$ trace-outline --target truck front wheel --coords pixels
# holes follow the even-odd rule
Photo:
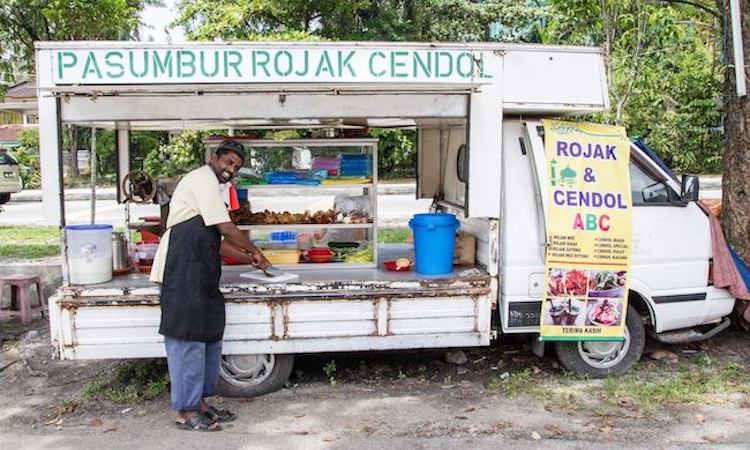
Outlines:
[[[221,395],[233,397],[254,397],[273,392],[284,386],[293,370],[294,355],[254,354],[252,355],[223,355],[220,370],[220,375],[216,391]]]
[[[611,375],[617,375],[627,372],[640,358],[643,352],[645,344],[645,331],[643,321],[640,315],[632,306],[628,306],[626,325],[624,332],[624,341],[599,341],[559,342],[555,343],[556,352],[561,363],[566,369],[599,378]]]
[[[0,204],[4,204],[10,201],[10,193],[0,193]]]

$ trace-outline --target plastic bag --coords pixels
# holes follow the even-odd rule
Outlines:
[[[370,196],[361,196],[337,195],[335,198],[334,208],[337,213],[341,213],[346,215],[350,215],[354,213],[370,216],[372,215],[372,208]]]

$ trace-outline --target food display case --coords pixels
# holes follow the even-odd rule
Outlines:
[[[236,186],[241,207],[231,213],[233,222],[248,233],[250,238],[274,265],[284,268],[376,268],[377,256],[377,139],[368,138],[262,140],[245,137],[231,137],[243,144],[247,153],[244,167],[239,171]],[[226,137],[210,137],[205,141],[208,158]]]

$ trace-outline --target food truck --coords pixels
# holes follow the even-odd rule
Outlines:
[[[251,205],[256,189],[290,190],[290,195],[354,197],[367,206],[351,217],[325,210],[294,214],[278,210],[241,212],[241,228],[263,237],[275,229],[298,233],[356,231],[370,259],[326,261],[314,264],[294,258],[281,268],[297,277],[283,282],[245,278],[251,267],[224,266],[220,286],[227,302],[220,389],[226,395],[254,396],[281,388],[291,371],[295,354],[326,352],[487,346],[509,334],[539,335],[543,314],[542,302],[549,288],[578,282],[575,277],[551,272],[544,266],[548,245],[548,164],[542,119],[600,112],[610,107],[603,54],[600,48],[493,43],[445,44],[379,42],[247,42],[166,44],[141,42],[37,42],[36,47],[43,199],[47,221],[65,226],[61,165],[61,125],[72,124],[117,130],[118,181],[130,174],[129,135],[133,130],[302,129],[321,131],[314,137],[289,141],[242,140],[257,159],[271,148],[289,156],[302,147],[325,168],[326,157],[349,155],[371,169],[360,177],[323,183],[246,186]],[[626,320],[619,340],[533,341],[536,353],[552,346],[565,367],[598,377],[625,372],[641,357],[646,336],[669,342],[704,339],[726,328],[735,300],[728,291],[714,287],[710,278],[712,248],[709,219],[695,202],[698,194],[687,177],[682,184],[642,147],[632,143],[628,163],[632,204],[632,252],[628,280]],[[157,333],[160,318],[159,289],[145,274],[129,273],[95,285],[71,282],[71,268],[81,256],[62,233],[64,283],[49,300],[52,345],[61,359],[150,358],[165,356],[162,336]],[[456,215],[462,232],[476,241],[474,264],[454,267],[451,273],[435,276],[385,270],[380,262],[415,258],[409,245],[377,245],[377,139],[345,130],[369,128],[415,128],[418,148],[416,197],[433,200],[431,209]],[[129,195],[120,189],[121,202]]]

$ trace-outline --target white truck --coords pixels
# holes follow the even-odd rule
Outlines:
[[[120,179],[129,171],[128,132],[138,129],[324,127],[349,126],[417,128],[418,136],[417,197],[434,199],[435,208],[457,214],[465,231],[477,237],[476,266],[434,278],[412,273],[390,273],[378,268],[295,269],[299,279],[284,283],[255,283],[237,276],[248,268],[225,267],[220,286],[227,299],[227,318],[220,388],[227,395],[252,396],[279,389],[289,376],[296,353],[487,346],[509,334],[537,335],[544,291],[545,225],[545,158],[540,118],[600,111],[609,107],[602,53],[596,48],[485,44],[335,43],[191,43],[178,45],[115,42],[59,43],[36,43],[44,199],[49,220],[65,224],[59,184],[59,127],[63,122],[117,129]],[[697,190],[685,190],[637,145],[632,146],[630,168],[633,203],[634,239],[628,311],[624,342],[560,342],[553,345],[564,367],[598,377],[625,372],[640,359],[647,333],[654,339],[670,342],[704,339],[726,328],[735,300],[726,290],[714,288],[709,277],[712,254],[709,219],[696,204]],[[157,331],[159,320],[158,288],[143,275],[128,275],[100,285],[74,285],[66,281],[49,300],[52,344],[61,359],[164,357],[164,345]],[[407,253],[410,248],[381,246],[380,261]],[[685,176],[683,185],[693,184],[695,179]],[[544,344],[536,341],[535,351],[543,351]]]

